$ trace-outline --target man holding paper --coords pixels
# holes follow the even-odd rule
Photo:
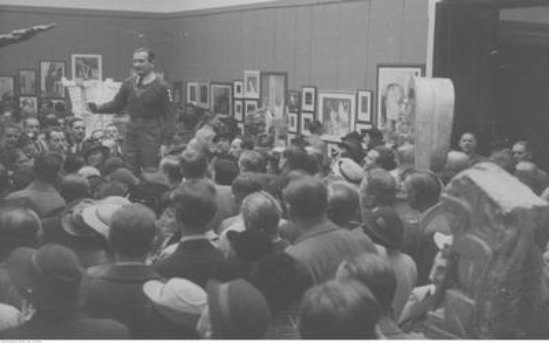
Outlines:
[[[119,91],[111,101],[100,105],[93,103],[87,104],[92,113],[118,113],[124,109],[128,112],[130,119],[125,139],[124,156],[128,165],[135,174],[139,176],[143,169],[151,171],[158,167],[160,154],[162,156],[167,149],[168,134],[167,129],[173,126],[169,124],[172,118],[171,95],[167,84],[154,74],[154,53],[146,48],[139,48],[134,51],[132,66],[135,73],[124,81]]]

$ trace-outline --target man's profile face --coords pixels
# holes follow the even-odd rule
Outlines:
[[[133,68],[138,75],[143,76],[148,74],[152,71],[154,67],[153,63],[149,61],[149,55],[146,51],[142,51],[140,52],[135,52],[133,55],[133,63],[132,61]]]

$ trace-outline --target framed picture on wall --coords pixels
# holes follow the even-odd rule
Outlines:
[[[243,136],[244,134],[244,129],[245,127],[243,122],[239,122],[238,121],[237,126],[239,130],[239,135]]]
[[[315,120],[315,114],[311,112],[301,112],[300,121],[300,126],[299,130],[303,136],[310,136],[309,125],[311,122]]]
[[[234,112],[233,110],[234,115],[234,119],[240,122],[242,122],[244,119],[244,106],[243,102],[245,102],[241,99],[235,99],[234,102]]]
[[[256,111],[258,108],[258,100],[250,100],[246,99],[244,103],[244,121],[245,121],[247,116],[251,113]]]
[[[40,79],[40,91],[41,97],[50,98],[63,98],[65,94],[64,88],[62,84],[62,79],[66,74],[66,61],[40,61],[39,69]]]
[[[244,81],[242,80],[234,80],[233,83],[233,88],[234,98],[237,99],[243,99],[244,97]]]
[[[297,113],[299,113],[301,105],[301,94],[299,91],[293,90],[289,90],[287,93],[287,100],[288,112]]]
[[[258,70],[244,70],[244,97],[250,99],[259,99],[260,95],[260,78],[261,72]]]
[[[36,83],[36,71],[33,69],[19,69],[18,72],[17,82],[18,86],[18,94],[21,96],[33,96],[37,94]]]
[[[198,101],[197,106],[204,108],[209,109],[210,104],[210,100],[209,83],[207,82],[202,82],[198,83]]]
[[[302,103],[301,107],[301,111],[311,112],[315,112],[316,110],[316,87],[312,86],[306,86],[302,88],[302,95],[301,99]]]
[[[38,98],[35,96],[20,96],[19,99],[19,108],[23,117],[25,117],[31,115],[36,115],[38,112]]]
[[[372,124],[362,123],[356,123],[355,126],[355,131],[359,133],[363,138],[366,133],[366,131],[372,129]]]
[[[372,100],[373,92],[366,90],[359,90],[357,93],[357,111],[356,122],[372,122]]]
[[[391,132],[395,130],[397,121],[403,120],[407,120],[413,106],[412,101],[409,101],[408,91],[410,82],[413,77],[419,77],[424,75],[425,65],[378,65],[377,70],[377,117],[375,123],[378,128],[387,132]]]
[[[73,79],[88,80],[102,80],[102,55],[96,54],[71,54],[71,74]]]
[[[260,92],[261,106],[271,111],[273,118],[283,118],[286,103],[287,81],[287,72],[261,72],[261,79]]]
[[[198,103],[198,83],[196,82],[187,82],[186,102],[195,105],[199,104]]]
[[[293,133],[297,133],[299,130],[299,114],[295,112],[288,112],[288,131]]]
[[[214,114],[219,114],[223,115],[230,116],[232,112],[233,100],[233,86],[231,83],[217,82],[213,82],[210,84],[211,104],[211,109]]]
[[[351,93],[329,92],[319,92],[318,97],[318,118],[323,124],[323,139],[337,141],[348,133],[354,130],[354,120],[356,108],[356,95]]]
[[[15,88],[14,87],[15,81],[15,77],[13,76],[0,76],[0,100],[6,93],[10,93],[12,97],[14,96],[14,92]]]

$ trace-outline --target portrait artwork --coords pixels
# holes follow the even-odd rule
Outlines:
[[[240,122],[244,120],[244,107],[243,100],[241,99],[235,99],[234,102],[234,119]]]
[[[38,101],[37,97],[33,96],[20,96],[19,99],[19,107],[22,117],[34,116],[37,115],[38,111]]]
[[[378,75],[377,88],[377,115],[376,124],[378,128],[384,132],[389,139],[396,139],[397,136],[410,135],[413,128],[413,124],[414,120],[412,111],[414,107],[414,94],[410,90],[410,83],[413,77],[419,77],[423,75],[424,71],[424,66],[403,66],[379,65],[377,71]]]
[[[244,97],[248,99],[259,99],[260,95],[260,77],[261,73],[257,70],[244,70]]]
[[[300,121],[300,128],[299,130],[302,135],[306,136],[310,136],[309,125],[311,122],[315,120],[315,118],[314,113],[308,112],[301,112]]]
[[[91,80],[102,80],[102,56],[93,54],[71,54],[71,70],[73,79],[79,79],[84,81]]]
[[[37,95],[36,84],[36,71],[33,69],[20,69],[18,72],[18,94],[23,96],[28,95]]]
[[[311,86],[307,86],[302,88],[302,99],[301,111],[311,112],[315,112],[316,108],[316,87]]]
[[[233,90],[234,98],[237,99],[243,99],[244,97],[244,81],[242,80],[234,80],[233,83]]]
[[[323,124],[323,130],[324,134],[323,138],[330,140],[337,141],[348,133],[354,130],[354,119],[356,98],[354,94],[346,93],[337,93],[319,93],[319,119]]]
[[[209,102],[210,96],[209,87],[209,83],[204,83],[204,82],[198,84],[198,106],[204,108],[209,108],[210,100]]]
[[[231,115],[232,103],[232,83],[211,82],[211,109],[214,114],[219,114],[229,116]]]
[[[287,99],[288,105],[287,103],[288,108],[288,112],[297,113],[299,113],[301,105],[301,94],[299,91],[293,90],[289,90],[287,95]]]
[[[359,90],[357,94],[357,116],[356,121],[359,122],[368,122],[368,123],[372,121],[372,96],[373,92],[365,90]]]
[[[66,74],[66,63],[63,61],[40,61],[40,88],[41,96],[47,98],[63,98],[65,94],[64,92],[64,88],[62,84],[62,79]]]
[[[287,117],[288,119],[288,131],[293,133],[297,133],[298,131],[299,125],[298,120],[299,122],[299,118],[298,113],[293,112],[289,112]]]

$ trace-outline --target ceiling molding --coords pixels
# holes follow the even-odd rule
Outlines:
[[[14,6],[22,8],[27,7],[61,9],[83,10],[112,11],[160,14],[180,13],[223,8],[228,8],[236,6],[251,5],[275,2],[279,0],[51,0],[47,1],[41,0],[0,0],[0,6]]]

